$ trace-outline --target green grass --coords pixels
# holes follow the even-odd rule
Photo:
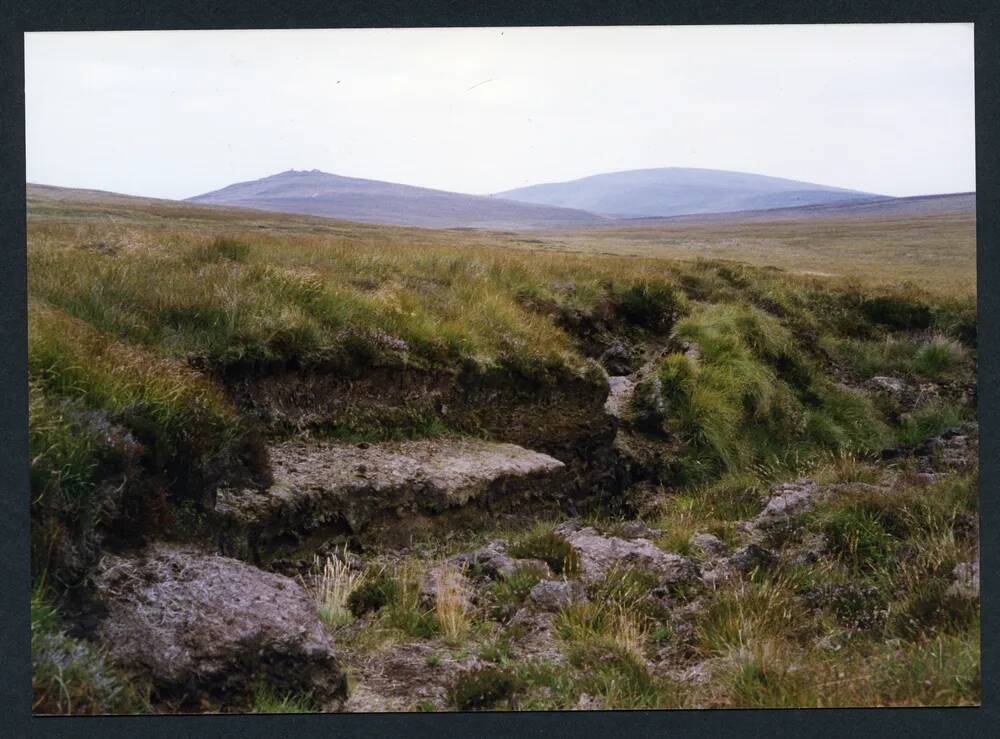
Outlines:
[[[538,236],[393,228],[161,203],[43,197],[35,193],[29,208],[29,378],[33,567],[62,588],[80,574],[62,565],[80,551],[96,557],[104,530],[137,518],[117,512],[102,483],[126,481],[125,500],[165,515],[144,514],[147,534],[167,535],[171,514],[226,481],[266,482],[267,463],[257,422],[239,410],[230,392],[238,378],[288,371],[354,379],[377,367],[400,379],[409,374],[474,380],[487,374],[499,391],[557,387],[568,380],[601,390],[605,378],[587,357],[591,342],[611,336],[666,353],[639,395],[637,411],[674,451],[657,519],[660,547],[691,557],[690,536],[709,531],[733,548],[745,543],[737,523],[757,515],[771,484],[810,474],[821,484],[884,482],[877,452],[898,442],[915,446],[974,415],[947,393],[906,413],[874,403],[858,388],[875,374],[899,376],[909,384],[971,385],[976,365],[974,258],[967,217],[891,224],[853,222],[641,229]],[[615,572],[589,588],[590,603],[570,606],[555,616],[564,663],[514,659],[517,628],[501,626],[525,600],[539,573],[520,572],[489,587],[453,653],[479,653],[490,665],[450,686],[453,708],[573,708],[584,692],[608,708],[969,703],[978,700],[978,603],[947,594],[952,569],[975,556],[976,475],[958,472],[927,486],[902,462],[889,491],[846,488],[803,519],[804,531],[828,542],[818,561],[726,581],[707,592],[668,592],[672,604],[692,606],[688,624],[677,624],[650,593],[656,586],[642,570]],[[59,636],[56,612],[33,600],[36,702],[46,710],[89,712],[133,704],[90,646]],[[440,638],[440,624],[420,595],[421,561],[370,573],[346,604],[365,628],[343,627],[347,645]],[[391,419],[343,418],[315,431],[346,440],[450,434],[444,410],[402,407]],[[559,576],[576,577],[580,564],[572,548],[544,522],[510,537],[512,556],[542,559]],[[652,674],[646,662],[663,649],[679,660],[707,659],[714,667],[708,684],[689,684]],[[314,710],[309,698],[262,689],[254,697],[255,711]],[[689,258],[706,254],[758,264]],[[795,271],[835,271],[842,277],[799,274]]]
[[[253,694],[251,709],[252,713],[271,714],[283,714],[310,713],[318,711],[318,707],[312,697],[308,694],[282,693],[277,692],[272,688],[262,684],[256,687]]]
[[[732,474],[764,465],[793,469],[799,459],[825,451],[876,450],[888,440],[888,429],[867,397],[831,382],[797,344],[790,330],[774,317],[756,308],[723,303],[703,305],[678,324],[675,333],[698,349],[698,357],[675,353],[663,358],[655,379],[660,387],[639,391],[640,401],[651,393],[662,396],[661,426],[664,433],[681,437],[689,446],[688,457],[681,464],[690,481],[708,481],[725,473]]]

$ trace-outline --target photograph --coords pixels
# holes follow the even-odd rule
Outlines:
[[[908,23],[30,31],[23,34],[30,598],[31,709],[34,715],[292,714],[946,707],[981,706],[979,456],[974,23]],[[24,613],[29,591],[10,596]]]

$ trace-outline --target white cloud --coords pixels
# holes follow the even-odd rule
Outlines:
[[[862,26],[797,26],[46,33],[26,35],[27,180],[164,197],[183,197],[290,168],[308,168],[469,192],[492,192],[532,183],[640,167],[693,166],[750,171],[898,195],[975,189],[972,28],[968,23]]]

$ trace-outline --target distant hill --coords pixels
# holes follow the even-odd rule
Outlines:
[[[611,221],[615,228],[646,227],[677,224],[704,225],[718,224],[818,220],[852,219],[857,220],[907,218],[922,216],[976,213],[976,192],[879,199],[863,201],[852,201],[763,210],[684,215],[661,218],[640,218],[622,219]]]
[[[574,209],[516,202],[493,197],[469,195],[373,180],[345,177],[314,170],[308,171],[291,170],[253,181],[234,184],[219,190],[189,198],[188,202],[252,208],[261,210],[305,214],[372,223],[440,228],[474,228],[497,229],[580,227],[596,225],[606,220],[600,216]]]
[[[856,202],[883,199],[887,196],[773,177],[731,171],[669,167],[600,174],[566,182],[535,185],[496,193],[494,197],[536,204],[579,209],[614,218],[659,217],[679,215],[756,210],[840,202]]]

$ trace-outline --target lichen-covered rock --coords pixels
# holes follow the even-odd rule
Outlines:
[[[728,550],[726,546],[719,538],[712,534],[708,533],[696,533],[691,538],[690,543],[693,548],[703,554],[706,558],[713,559],[717,559],[725,556]]]
[[[893,397],[901,398],[907,390],[907,386],[905,382],[898,378],[887,376],[876,376],[871,378],[868,384],[869,388],[877,392],[881,392]]]
[[[958,563],[952,572],[954,580],[948,590],[949,595],[970,600],[978,599],[980,594],[979,559],[969,562]]]
[[[509,577],[521,570],[530,569],[546,576],[551,575],[548,565],[540,559],[521,559],[510,556],[507,552],[507,542],[500,540],[492,540],[476,551],[460,554],[450,560],[455,564],[464,567],[472,574],[482,575],[490,579],[501,579]]]
[[[563,537],[578,554],[581,577],[586,581],[598,580],[614,567],[639,567],[655,573],[665,585],[695,581],[698,576],[698,568],[692,561],[679,555],[665,552],[644,538],[630,539],[601,535],[591,527],[577,528],[565,524],[555,529],[555,533]]]
[[[246,489],[219,491],[217,511],[235,532],[244,532],[251,548],[280,539],[298,542],[320,528],[359,535],[375,523],[406,525],[422,516],[435,516],[473,503],[488,510],[514,504],[510,501],[533,495],[557,498],[565,484],[563,463],[555,458],[514,445],[472,440],[447,439],[365,444],[291,442],[274,446],[270,452],[274,468],[274,483],[266,492]]]
[[[329,704],[345,696],[346,679],[309,594],[293,579],[259,570],[240,561],[187,548],[157,543],[135,557],[105,556],[96,578],[97,593],[108,613],[99,630],[100,641],[111,659],[124,670],[147,677],[159,696],[189,702],[209,701],[229,705],[243,705],[252,693],[255,681],[262,681],[282,692],[311,692],[316,698]]]
[[[817,488],[816,484],[812,480],[804,479],[779,485],[772,489],[772,496],[768,501],[761,513],[750,524],[751,528],[766,534],[786,527],[792,523],[800,516],[812,509]]]
[[[543,580],[535,585],[529,593],[529,600],[540,609],[546,611],[557,611],[571,604],[588,601],[584,586],[579,581],[561,580]]]
[[[621,421],[627,416],[635,388],[635,380],[628,376],[609,376],[609,393],[604,408],[607,414]]]
[[[640,520],[629,520],[616,525],[613,532],[618,536],[628,539],[641,538],[651,539],[659,536],[662,532],[649,526]]]
[[[729,566],[743,573],[748,573],[756,569],[765,569],[774,565],[778,558],[772,552],[756,544],[752,543],[735,551],[727,560]]]
[[[963,427],[948,428],[938,436],[928,440],[914,451],[921,471],[932,473],[970,468],[978,463],[978,428],[974,423]]]

